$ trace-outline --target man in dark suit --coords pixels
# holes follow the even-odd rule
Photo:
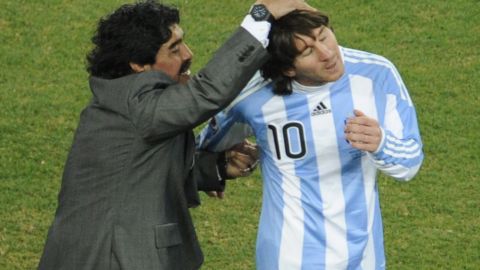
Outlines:
[[[192,54],[183,39],[183,31],[179,25],[178,10],[152,1],[123,6],[99,22],[97,32],[93,38],[94,48],[88,56],[92,100],[82,112],[65,168],[55,218],[49,231],[39,269],[103,269],[199,269],[203,260],[188,208],[200,204],[197,190],[221,191],[224,179],[241,175],[241,170],[254,160],[248,146],[242,144],[229,163],[222,153],[196,152],[192,129],[220,111],[231,102],[254,73],[268,58],[266,50],[271,18],[279,18],[293,9],[309,7],[301,0],[258,0],[238,29],[198,74],[189,79],[188,72]]]

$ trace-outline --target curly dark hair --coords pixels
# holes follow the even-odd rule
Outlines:
[[[284,72],[291,68],[294,68],[294,60],[300,53],[295,44],[296,35],[299,34],[309,36],[313,36],[312,31],[321,26],[329,27],[329,19],[327,15],[317,11],[295,10],[273,22],[269,36],[269,44],[267,49],[271,55],[270,60],[263,65],[261,69],[262,77],[273,80],[273,93],[280,95],[287,95],[292,93],[291,78],[284,75]]]
[[[112,79],[124,76],[134,72],[131,68],[129,63],[135,63],[140,65],[151,64],[155,63],[155,57],[162,44],[168,41],[172,34],[169,27],[180,22],[179,13],[177,8],[160,4],[157,1],[151,0],[130,4],[126,4],[121,6],[111,14],[99,20],[96,32],[92,39],[94,46],[92,50],[87,56],[87,70],[90,75],[107,79]]]

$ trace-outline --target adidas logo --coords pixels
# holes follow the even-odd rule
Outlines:
[[[320,102],[315,108],[311,114],[311,116],[313,116],[327,114],[331,113],[331,110],[327,108],[323,102]]]

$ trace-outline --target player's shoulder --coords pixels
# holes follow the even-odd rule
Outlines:
[[[271,84],[271,80],[267,80],[261,75],[260,71],[257,71],[250,80],[240,93],[235,99],[227,108],[227,110],[228,110],[237,105],[248,98],[249,97],[256,93],[258,93],[262,91],[267,91],[269,88]]]
[[[360,63],[369,65],[374,66],[392,68],[395,66],[390,60],[383,56],[378,54],[361,50],[343,47],[340,47],[342,55],[346,64],[355,64]]]
[[[250,80],[241,92],[241,93],[248,92],[255,92],[260,90],[264,87],[269,83],[270,83],[270,80],[267,80],[262,76],[260,71],[257,71],[252,77]]]

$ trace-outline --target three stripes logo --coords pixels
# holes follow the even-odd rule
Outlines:
[[[327,108],[323,102],[319,102],[317,106],[315,108],[311,114],[311,116],[313,116],[327,114],[331,113],[331,110]]]

